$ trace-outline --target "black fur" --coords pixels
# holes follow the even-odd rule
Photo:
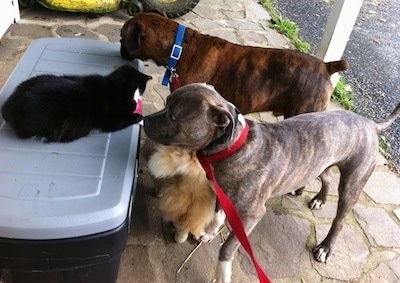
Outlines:
[[[77,76],[38,75],[21,83],[2,106],[2,114],[4,118],[13,128],[18,137],[27,138],[34,136],[44,138],[44,142],[70,142],[87,135],[94,129],[106,132],[116,131],[141,121],[143,116],[133,113],[136,108],[136,103],[132,96],[138,87],[141,95],[144,92],[147,82],[151,77],[141,73],[129,65],[125,65],[106,76],[97,75]]]

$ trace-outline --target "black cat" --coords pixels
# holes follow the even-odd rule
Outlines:
[[[141,121],[143,116],[135,111],[137,104],[134,97],[136,91],[137,96],[144,92],[147,82],[151,77],[140,72],[130,65],[125,65],[106,76],[97,75],[77,76],[40,75],[29,79],[21,83],[2,106],[2,115],[15,131],[16,135],[22,138],[36,137],[43,138],[45,142],[70,142],[87,135],[94,129],[106,132],[116,131]]]

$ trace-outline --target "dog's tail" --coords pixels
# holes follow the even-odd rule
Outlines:
[[[338,61],[334,61],[325,63],[327,71],[331,75],[334,73],[341,71],[343,71],[349,68],[349,64],[347,60],[340,60]]]
[[[395,109],[384,121],[380,123],[376,123],[376,128],[378,132],[380,132],[387,129],[400,115],[400,102]]]

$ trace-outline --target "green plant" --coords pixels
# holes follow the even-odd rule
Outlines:
[[[277,13],[270,0],[261,0],[261,2],[270,14],[272,19],[271,27],[275,29],[290,39],[291,41],[298,50],[305,53],[309,52],[311,48],[310,44],[304,41],[299,38],[299,26],[295,23],[289,20],[284,18]]]
[[[391,148],[391,146],[387,139],[384,135],[380,135],[379,140],[379,150],[382,155],[387,159],[389,159],[391,156],[389,152],[390,152]]]
[[[354,110],[355,106],[354,107],[353,97],[354,95],[352,90],[350,86],[341,78],[340,78],[334,90],[333,95],[333,99],[341,104],[345,109],[350,110]]]

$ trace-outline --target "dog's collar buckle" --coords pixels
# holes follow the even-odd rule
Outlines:
[[[172,51],[170,55],[170,59],[179,60],[181,56],[182,51],[183,47],[176,44],[174,44]]]
[[[183,41],[186,29],[186,27],[185,26],[180,24],[178,27],[177,34],[176,32],[175,42],[171,51],[170,57],[168,63],[166,67],[166,71],[162,81],[162,85],[167,86],[172,80],[174,73],[176,74],[175,67],[177,63],[181,56],[183,49],[182,44],[183,46]]]

